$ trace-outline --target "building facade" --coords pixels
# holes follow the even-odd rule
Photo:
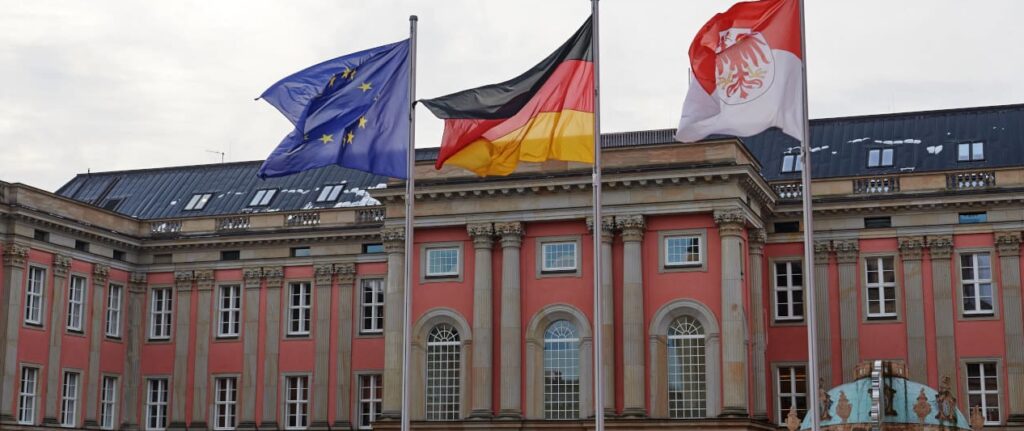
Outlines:
[[[1024,429],[1024,340],[1020,248],[1024,217],[1024,105],[813,121],[815,265],[804,266],[797,144],[774,130],[749,139],[721,138],[686,144],[673,142],[669,129],[604,135],[604,220],[592,221],[589,166],[558,162],[528,165],[510,177],[479,179],[454,170],[432,170],[436,149],[418,151],[413,268],[405,268],[404,184],[336,167],[265,181],[255,178],[258,162],[82,174],[53,194],[21,184],[0,183],[0,306],[6,311],[0,322],[0,424],[5,429],[44,427],[143,429],[396,429],[403,373],[411,380],[410,416],[416,429],[586,429],[593,407],[594,379],[603,379],[610,429],[775,429],[794,405],[801,416],[818,397],[808,394],[804,279],[815,277],[820,375],[826,388],[853,380],[856,363],[879,359],[905,364],[911,379],[936,387],[948,385],[963,412],[980,405],[993,429]],[[412,270],[411,369],[402,370],[402,279]],[[603,253],[602,322],[593,322],[592,253]],[[593,363],[594,325],[602,325],[604,362]],[[593,234],[601,236],[601,250],[593,250]]]

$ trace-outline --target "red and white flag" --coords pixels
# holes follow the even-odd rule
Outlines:
[[[691,45],[689,52],[691,63],[690,84],[676,136],[677,141],[694,142],[713,134],[748,137],[774,126],[802,141],[804,120],[802,54],[801,45],[799,0],[763,0],[737,3],[726,12],[715,15],[698,33]]]

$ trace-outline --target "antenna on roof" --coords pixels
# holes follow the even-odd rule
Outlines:
[[[219,154],[221,159],[221,163],[224,163],[225,154],[227,154],[225,152],[212,150],[206,150],[206,152],[215,154]]]

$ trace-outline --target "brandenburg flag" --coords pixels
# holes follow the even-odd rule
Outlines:
[[[689,53],[691,65],[690,86],[684,104],[676,139],[683,142],[697,141],[713,134],[751,136],[771,127],[777,127],[790,136],[802,141],[804,116],[799,0],[764,0],[738,3],[725,12],[717,14],[701,28],[690,46]]]
[[[462,91],[442,97],[422,101],[436,116],[445,120],[444,133],[436,168],[449,164],[459,166],[482,176],[511,174],[520,161],[541,162],[550,159],[593,163],[594,91],[593,67],[591,51],[591,23],[589,18],[572,37],[553,53],[538,64],[519,76],[505,82]]]

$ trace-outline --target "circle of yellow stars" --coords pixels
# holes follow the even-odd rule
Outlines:
[[[346,79],[350,81],[354,80],[358,70],[346,66],[339,76],[343,79]],[[353,130],[350,130],[342,136],[342,143],[351,144],[354,142],[355,134]],[[318,140],[325,145],[334,142],[334,134],[323,134]],[[373,89],[372,82],[363,82],[357,87],[364,93]],[[368,122],[365,116],[360,116],[357,125],[358,128],[365,129]],[[338,78],[338,74],[334,74],[329,79],[328,84],[328,88],[333,88]],[[308,135],[304,135],[304,140],[308,140]]]

